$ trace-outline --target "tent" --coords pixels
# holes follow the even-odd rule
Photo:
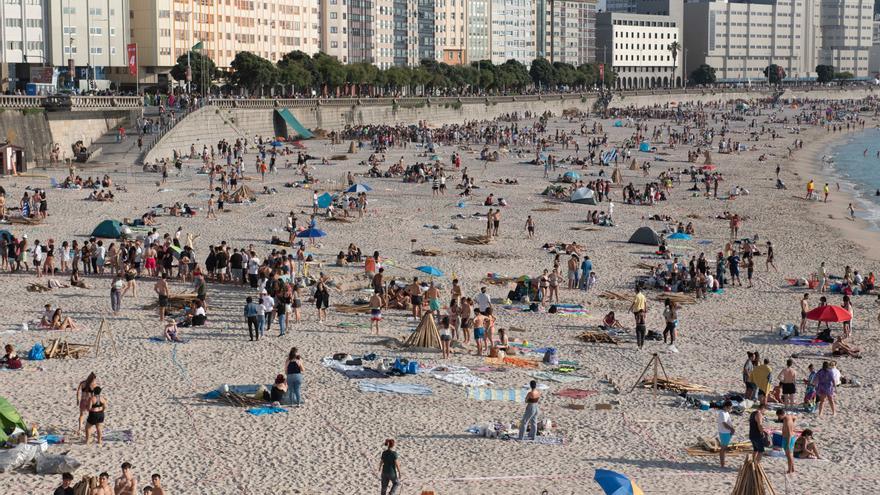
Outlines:
[[[333,199],[332,195],[326,192],[317,198],[317,203],[319,208],[325,208],[329,207],[332,203]]]
[[[0,396],[0,444],[4,443],[8,440],[8,435],[12,433],[16,427],[20,428],[25,431],[28,431],[28,427],[25,423],[21,416],[13,406],[4,398]]]
[[[421,321],[413,334],[408,337],[403,344],[404,347],[416,347],[434,349],[441,349],[439,332],[431,312],[426,312],[423,316]]]
[[[623,122],[620,120],[618,120],[614,122],[613,126],[616,127],[623,127]]]
[[[594,192],[593,190],[586,187],[582,187],[574,191],[570,197],[570,201],[574,203],[593,205],[597,204]]]
[[[623,181],[622,174],[619,168],[615,167],[611,175],[611,180],[613,184],[622,184]]]
[[[13,236],[13,235],[10,231],[6,230],[0,230],[0,238],[2,238],[8,242],[12,240]]]
[[[632,243],[656,246],[660,245],[660,237],[652,228],[645,226],[639,228],[633,233],[628,242]]]
[[[235,203],[242,203],[246,201],[256,201],[256,195],[247,185],[241,185],[237,190],[233,192],[230,198],[230,202]]]
[[[104,220],[92,231],[91,236],[93,237],[119,239],[123,235],[123,226],[118,220]]]
[[[564,173],[562,178],[564,182],[572,183],[577,181],[581,179],[581,175],[578,173],[574,171],[569,171]]]
[[[647,141],[642,141],[639,146],[639,151],[642,152],[650,152],[651,150],[651,146],[649,142]]]

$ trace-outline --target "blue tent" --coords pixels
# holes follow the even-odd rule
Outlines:
[[[371,187],[365,184],[357,183],[349,187],[345,192],[350,193],[357,193],[373,191]]]
[[[563,180],[567,182],[574,182],[581,179],[581,175],[577,172],[573,171],[568,171],[563,174]]]
[[[123,232],[123,226],[118,220],[104,220],[97,226],[95,228],[91,234],[92,237],[107,238],[117,239],[121,237]]]
[[[327,235],[324,231],[316,228],[309,228],[298,233],[295,237],[302,238],[318,238],[323,237]]]
[[[10,231],[6,230],[0,230],[0,237],[1,237],[8,242],[12,240],[13,236],[13,235]]]
[[[689,235],[684,233],[678,232],[668,235],[667,239],[680,240],[690,240],[693,238]]]
[[[432,276],[443,276],[443,272],[437,268],[432,266],[420,266],[415,269]]]
[[[317,199],[318,207],[325,208],[329,207],[332,203],[333,198],[331,194],[325,192],[324,194],[320,195]]]
[[[649,152],[651,151],[651,147],[649,142],[647,141],[642,141],[639,146],[639,151],[644,152]]]
[[[614,122],[613,126],[616,127],[623,127],[623,124],[621,120],[618,120]]]

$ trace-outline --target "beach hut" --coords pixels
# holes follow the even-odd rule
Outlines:
[[[574,191],[570,197],[570,201],[574,203],[593,205],[597,204],[594,191],[586,187],[582,187]]]
[[[92,237],[117,239],[122,237],[124,229],[122,223],[117,220],[104,220],[95,227],[91,234]]]
[[[0,175],[14,175],[27,171],[25,157],[23,148],[7,143],[5,144],[0,144]]]
[[[421,320],[414,333],[409,336],[403,344],[403,347],[415,347],[431,349],[441,349],[440,338],[439,332],[431,312],[428,312],[423,315]]]
[[[656,246],[660,245],[660,237],[651,227],[644,226],[637,229],[632,235],[628,241],[630,243],[649,245]]]
[[[0,444],[6,443],[8,435],[12,433],[16,427],[21,429],[24,431],[28,431],[28,427],[21,416],[12,404],[8,402],[5,398],[0,397]]]

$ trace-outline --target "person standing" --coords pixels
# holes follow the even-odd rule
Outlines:
[[[581,273],[579,279],[579,288],[582,290],[586,290],[590,275],[593,269],[593,265],[591,260],[589,256],[585,255],[584,259],[581,263]]]
[[[720,457],[720,466],[725,468],[725,463],[726,451],[732,440],[735,430],[732,424],[730,413],[732,409],[732,403],[730,400],[726,400],[723,404],[722,409],[718,411],[717,421],[720,449],[719,453]]]
[[[379,467],[381,483],[381,495],[397,495],[400,483],[400,467],[398,454],[393,449],[396,442],[392,439],[387,439],[384,444],[386,448],[382,453]]]
[[[829,183],[825,183],[823,189],[823,190],[824,197],[823,202],[827,204],[830,193],[830,188],[828,184]]]
[[[534,239],[535,223],[531,215],[528,215],[526,222],[525,227],[527,234],[527,239]]]
[[[322,280],[317,283],[314,296],[317,312],[318,322],[326,322],[327,314],[327,309],[329,306],[329,292],[324,282]]]
[[[779,272],[774,262],[775,258],[775,254],[773,245],[771,241],[767,241],[766,260],[766,271],[769,272],[771,267],[773,268],[774,272]]]
[[[822,368],[816,373],[815,382],[818,401],[818,416],[822,415],[826,400],[830,405],[832,417],[836,414],[836,410],[834,398],[836,389],[836,383],[833,371],[828,361],[823,361]]]
[[[642,292],[641,287],[636,286],[635,293],[630,309],[634,316],[636,331],[637,345],[639,349],[643,348],[646,333],[645,320],[645,316],[647,308],[647,303],[645,295]]]
[[[784,404],[791,407],[795,405],[795,394],[797,393],[796,386],[797,374],[793,367],[793,360],[789,358],[786,362],[786,366],[777,377],[781,385]]]
[[[760,403],[756,406],[756,410],[749,414],[749,439],[752,445],[754,462],[759,462],[764,452],[767,445],[767,438],[763,428],[763,419],[766,406]]]
[[[61,485],[54,490],[53,495],[75,495],[74,489],[71,485],[74,479],[72,473],[62,473],[62,481]]]
[[[97,378],[95,373],[91,372],[86,379],[79,383],[76,393],[79,410],[79,420],[77,429],[75,435],[78,436],[83,427],[91,402],[93,391],[97,386]]]
[[[303,373],[304,369],[302,359],[296,347],[292,347],[289,353],[285,364],[288,386],[288,403],[297,406],[304,404],[304,399],[302,398],[301,391],[303,380]]]
[[[154,291],[158,297],[158,306],[160,321],[164,321],[168,304],[169,288],[166,280],[167,276],[165,273],[162,273],[159,279],[154,286]]]
[[[664,343],[667,343],[667,336],[669,336],[669,342],[670,350],[675,349],[676,328],[678,324],[677,311],[677,304],[668,298],[666,298],[664,302],[664,312],[663,314],[665,322],[665,326],[663,336]]]
[[[92,393],[89,403],[88,415],[86,419],[85,436],[86,445],[90,443],[90,434],[93,427],[96,431],[96,439],[98,446],[102,445],[103,439],[103,424],[105,420],[105,415],[107,402],[101,395],[102,387],[95,387]]]
[[[115,480],[114,487],[114,495],[138,495],[137,484],[138,486],[137,480],[132,473],[132,467],[129,462],[125,462],[121,465],[122,475]]]
[[[785,474],[792,474],[795,472],[794,465],[794,449],[796,441],[795,424],[795,420],[793,416],[786,413],[783,408],[776,409],[777,420],[782,423],[783,448],[787,461],[788,468]]]
[[[525,398],[526,408],[520,424],[518,440],[524,440],[526,429],[530,427],[530,439],[534,441],[537,434],[537,419],[539,412],[538,404],[542,395],[537,389],[537,381],[531,380],[529,385],[530,389]]]
[[[110,291],[111,308],[114,315],[120,311],[121,307],[122,292],[125,285],[123,278],[123,274],[116,272],[111,282],[111,293]]]
[[[381,311],[383,303],[382,297],[378,293],[374,292],[371,297],[369,303],[371,315],[370,316],[370,329],[374,331],[377,336],[380,332],[380,323],[382,320],[382,313]]]
[[[252,297],[247,297],[244,309],[244,316],[246,320],[250,341],[259,340],[260,334],[259,309],[259,305],[254,302]]]

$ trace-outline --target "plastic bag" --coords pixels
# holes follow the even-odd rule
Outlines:
[[[36,361],[45,359],[45,350],[42,344],[38,342],[30,350],[28,355],[30,360],[34,360]]]
[[[81,466],[81,463],[66,453],[62,454],[48,454],[40,453],[36,458],[36,470],[37,474],[51,474],[72,473]]]
[[[0,472],[9,472],[26,464],[32,461],[36,455],[39,449],[36,445],[20,444],[9,450],[0,450]]]

